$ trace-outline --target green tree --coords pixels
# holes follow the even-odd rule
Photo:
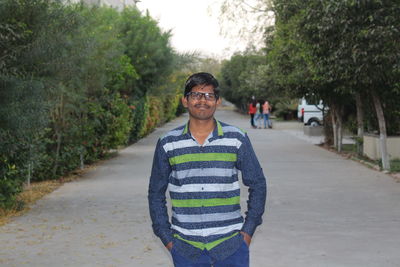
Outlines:
[[[384,106],[388,105],[393,98],[397,98],[396,87],[399,81],[399,70],[400,52],[397,44],[400,40],[400,34],[398,30],[400,23],[397,18],[400,6],[396,1],[354,1],[332,1],[328,2],[314,1],[308,3],[304,16],[303,39],[310,44],[312,53],[315,59],[315,70],[324,80],[331,81],[337,84],[336,88],[338,95],[355,95],[359,106],[363,96],[371,97],[374,106],[379,126],[382,163],[384,169],[389,170],[390,168],[386,145],[387,125],[385,116],[390,116],[391,109],[384,110]],[[361,123],[362,117],[360,113],[359,122]]]

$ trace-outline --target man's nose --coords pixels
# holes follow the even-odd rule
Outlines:
[[[199,100],[200,101],[208,101],[206,99],[206,95],[205,94],[201,94]]]

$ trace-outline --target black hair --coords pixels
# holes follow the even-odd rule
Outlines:
[[[200,72],[198,73],[193,74],[186,80],[185,85],[184,96],[187,96],[188,92],[189,94],[193,88],[194,87],[198,85],[205,85],[207,86],[212,84],[214,92],[217,98],[219,97],[219,92],[218,88],[219,84],[215,77],[209,73],[204,72]]]

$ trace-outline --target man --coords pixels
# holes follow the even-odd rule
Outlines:
[[[246,133],[239,129],[214,119],[214,114],[221,101],[218,94],[218,82],[211,74],[202,72],[191,75],[186,82],[182,102],[189,112],[189,120],[186,124],[171,131],[157,141],[149,187],[149,204],[153,230],[170,252],[176,267],[203,266],[249,266],[249,246],[256,227],[261,224],[266,198],[266,180]],[[241,170],[243,183],[249,187],[248,209],[244,220],[240,211],[240,191],[238,179],[238,170]],[[172,217],[170,222],[167,210],[165,193],[168,187],[172,206]]]

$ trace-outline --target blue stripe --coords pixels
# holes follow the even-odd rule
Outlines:
[[[241,141],[243,141],[245,137],[245,135],[243,135],[237,132],[229,132],[224,134],[224,138],[236,138]]]
[[[186,193],[182,193],[170,192],[170,197],[173,199],[200,199],[219,198],[229,198],[237,196],[240,196],[240,191],[238,188],[238,190],[219,192],[200,192]]]
[[[172,209],[175,213],[180,214],[197,214],[218,213],[231,212],[235,211],[240,210],[240,205],[227,205],[225,206],[203,207],[195,207],[191,208],[183,207],[172,207]]]
[[[178,156],[186,154],[203,153],[237,153],[237,148],[233,146],[223,146],[220,145],[216,146],[210,146],[198,147],[200,146],[194,147],[178,148],[167,152],[167,155],[170,157]]]

